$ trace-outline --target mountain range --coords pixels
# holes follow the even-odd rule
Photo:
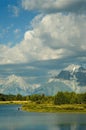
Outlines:
[[[0,79],[0,93],[9,94],[17,94],[19,93],[23,95],[39,94],[43,94],[43,93],[47,95],[54,95],[59,91],[67,91],[71,92],[73,91],[78,93],[85,92],[86,92],[86,67],[81,65],[72,64],[58,71],[59,70],[55,71],[54,72],[52,68],[48,75],[35,77],[29,77],[28,79],[21,76],[18,76],[14,74],[10,75],[7,77],[3,79]]]

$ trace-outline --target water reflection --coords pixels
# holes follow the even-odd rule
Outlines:
[[[63,125],[58,125],[57,128],[57,130],[86,130],[86,125],[82,125],[81,123],[81,125],[77,124],[61,124]],[[56,129],[55,128],[55,130],[56,130]]]
[[[0,106],[0,130],[86,130],[86,115],[84,114],[67,114],[59,113],[61,114],[49,113],[29,113],[21,111],[17,111],[19,110],[17,108],[20,106],[9,105],[11,106],[5,105],[7,106],[3,105],[5,106]]]

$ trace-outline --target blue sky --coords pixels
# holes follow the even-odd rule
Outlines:
[[[30,29],[30,23],[31,21],[37,13],[33,11],[29,11],[22,9],[21,0],[20,1],[18,0],[0,0],[0,45],[1,43],[4,44],[9,44],[9,43],[13,45],[13,44],[17,44],[18,43],[23,39],[24,33],[29,27]]]
[[[25,66],[27,71],[29,71],[29,69],[26,64],[30,65],[30,63],[36,64],[35,63],[39,62],[40,65],[38,67],[42,65],[47,64],[49,68],[49,63],[51,63],[47,61],[51,61],[55,60],[54,65],[53,65],[53,63],[51,68],[55,68],[53,66],[57,66],[57,62],[59,64],[64,64],[64,67],[67,63],[69,64],[76,63],[76,64],[80,63],[85,63],[86,61],[86,0],[54,0],[0,0],[0,68],[3,72],[1,73],[3,73],[7,72],[7,76],[8,74],[8,69],[10,74],[14,74],[14,65],[18,64],[21,68],[22,64],[25,65],[22,69],[25,70]],[[32,71],[36,69],[33,66]],[[45,66],[45,70],[46,72],[46,68]],[[47,63],[44,62],[46,61]],[[15,72],[17,71],[16,69]]]

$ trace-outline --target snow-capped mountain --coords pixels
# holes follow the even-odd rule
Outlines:
[[[78,71],[81,66],[76,64],[77,65],[74,64],[70,64],[72,65],[67,66],[64,70],[71,72],[73,72]]]
[[[18,94],[19,93],[25,95],[31,92],[31,88],[30,84],[27,84],[23,78],[15,75],[11,75],[9,76],[5,79],[1,80],[0,85],[0,91],[1,93],[12,94]]]
[[[47,82],[41,87],[35,90],[34,93],[45,93],[47,95],[54,95],[59,91],[67,91],[72,92],[72,91],[80,93],[81,92],[86,92],[86,70],[83,66],[77,65],[72,64],[72,65],[67,66],[67,67],[60,71],[57,75],[52,77],[53,78],[49,78]]]
[[[70,91],[79,92],[86,92],[86,67],[79,65],[78,65],[73,64],[66,67],[59,71],[55,69],[54,70],[52,69],[49,71],[47,77],[46,75],[34,77],[28,77],[28,79],[25,79],[24,77],[13,75],[11,75],[3,79],[0,79],[0,93],[11,94],[18,94],[18,93],[23,95],[38,94],[43,94],[43,93],[47,95],[54,95],[59,91],[67,91],[72,92]]]
[[[86,85],[86,69],[84,67],[77,65],[73,66],[75,65],[70,65],[72,66],[69,66],[60,72],[57,76],[58,79],[71,80],[75,80],[79,83],[82,85],[80,86],[82,86]]]
[[[78,92],[82,92],[86,91],[86,68],[82,67],[84,66],[76,65],[69,65],[69,66],[60,72],[55,78],[59,80],[72,88],[73,88],[73,91]]]

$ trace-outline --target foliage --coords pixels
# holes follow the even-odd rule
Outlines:
[[[33,94],[35,95],[31,95],[29,96],[29,100],[30,100],[39,104],[51,102],[52,100],[52,96],[46,96],[43,94],[39,95],[37,94]]]
[[[10,95],[0,94],[0,98],[1,104],[7,103],[8,104],[21,104],[22,106],[22,110],[25,110],[31,112],[29,111],[34,112],[86,112],[86,93],[82,93],[78,94],[74,92],[59,92],[54,96],[47,96],[43,94],[40,95],[38,94],[23,96],[19,94],[15,95]]]
[[[85,104],[86,102],[86,93],[77,94],[74,92],[59,92],[55,95],[54,99],[54,103],[55,105],[68,104]]]
[[[53,103],[54,105],[69,104],[86,104],[86,92],[84,93],[76,94],[78,93],[72,92],[59,92],[54,96],[47,96],[43,94],[40,95],[40,94],[29,95],[25,96],[19,95],[21,94],[13,95],[9,94],[9,95],[4,94],[0,94],[0,101],[29,101],[34,102],[38,104],[44,104],[42,103],[46,104],[50,103],[51,104]]]

